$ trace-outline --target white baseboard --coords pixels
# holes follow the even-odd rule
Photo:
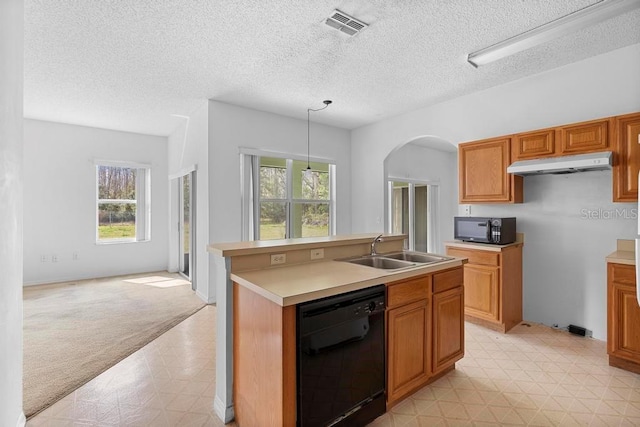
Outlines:
[[[200,291],[196,290],[195,292],[198,297],[204,302],[209,305],[216,303],[216,299],[214,298],[209,298],[202,294]]]
[[[227,407],[217,395],[214,401],[214,411],[216,414],[225,424],[231,422],[235,417],[233,406]]]
[[[18,420],[16,426],[17,427],[25,427],[26,423],[26,418],[24,412],[22,412],[18,418]]]
[[[23,281],[23,287],[53,284],[62,284],[68,282],[72,282],[84,280],[99,279],[106,279],[112,277],[126,276],[130,275],[160,273],[168,271],[161,267],[156,269],[140,271],[133,271],[118,273],[104,275],[100,274],[83,274],[71,276],[64,276],[45,280]]]

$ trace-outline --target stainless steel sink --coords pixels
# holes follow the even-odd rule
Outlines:
[[[412,267],[416,265],[416,263],[402,260],[388,258],[380,256],[364,256],[356,258],[340,260],[352,263],[382,269],[397,269],[401,268]]]
[[[401,260],[419,263],[432,263],[445,261],[453,259],[450,257],[442,256],[419,252],[407,251],[392,253],[384,254],[379,254],[383,257],[397,260]]]
[[[396,269],[412,267],[451,260],[451,257],[435,255],[421,252],[407,251],[397,252],[384,254],[370,255],[365,255],[357,257],[341,259],[337,260],[357,264],[380,269]]]

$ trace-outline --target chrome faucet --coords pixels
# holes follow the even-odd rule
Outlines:
[[[376,243],[381,242],[383,241],[382,234],[380,234],[375,238],[371,244],[371,251],[370,255],[373,256],[377,255],[376,248]]]

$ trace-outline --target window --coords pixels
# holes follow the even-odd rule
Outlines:
[[[97,210],[97,220],[96,239],[98,243],[144,241],[150,239],[150,199],[149,182],[150,170],[148,166],[132,165],[96,164],[97,198],[96,204]]]
[[[273,157],[247,156],[252,169],[251,189],[246,192],[254,195],[250,203],[245,203],[245,210],[251,211],[253,215],[246,215],[247,224],[251,226],[248,235],[249,239],[258,240],[267,240],[288,238],[317,237],[335,234],[333,220],[333,195],[332,185],[335,166],[327,163],[319,162],[310,162],[311,171],[307,172],[307,161]],[[246,205],[253,205],[252,209]]]

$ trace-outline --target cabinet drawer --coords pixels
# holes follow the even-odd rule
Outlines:
[[[432,277],[429,275],[411,279],[404,281],[394,282],[389,284],[387,290],[387,307],[392,307],[427,298],[429,297],[431,283]]]
[[[453,256],[460,257],[464,257],[468,258],[469,262],[473,264],[489,265],[498,266],[499,264],[499,258],[500,254],[498,253],[484,251],[468,250],[448,247],[447,250],[447,254]]]
[[[437,273],[433,275],[433,293],[437,293],[445,291],[463,285],[463,268],[461,267],[456,269],[448,270],[443,272]]]
[[[610,263],[609,266],[609,270],[612,281],[617,283],[626,285],[635,286],[636,284],[635,266],[622,264]]]

